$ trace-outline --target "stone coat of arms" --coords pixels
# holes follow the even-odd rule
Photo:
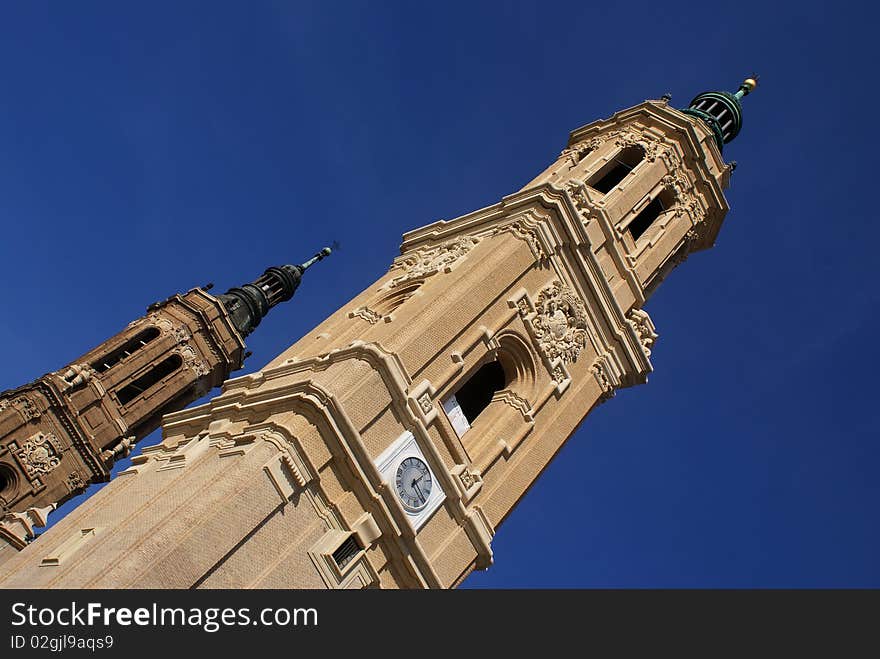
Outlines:
[[[574,362],[587,343],[587,318],[584,304],[570,289],[558,281],[555,281],[541,292],[536,302],[537,315],[532,322],[534,332],[540,348],[551,361],[560,358],[565,362]]]

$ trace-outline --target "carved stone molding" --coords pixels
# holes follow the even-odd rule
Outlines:
[[[31,480],[42,474],[47,474],[54,470],[60,463],[61,458],[55,446],[57,439],[53,434],[39,432],[25,440],[17,453],[18,458]]]
[[[600,404],[614,397],[615,393],[615,388],[607,370],[602,357],[598,357],[591,366],[591,370],[599,383],[602,390],[602,393],[599,399]]]
[[[400,286],[408,282],[425,278],[441,272],[449,272],[454,264],[471,250],[479,242],[478,238],[466,236],[456,238],[434,247],[423,248],[398,260],[393,266],[404,270],[403,274],[391,280],[389,287],[395,287]]]
[[[520,413],[526,421],[530,422],[534,420],[531,404],[524,398],[509,390],[505,389],[495,394],[492,399],[505,403]]]
[[[654,344],[658,336],[655,331],[654,325],[649,315],[643,309],[632,309],[627,317],[627,321],[639,337],[641,345],[646,357],[651,356],[651,348]]]
[[[180,355],[183,360],[185,366],[190,369],[199,377],[210,374],[210,368],[201,357],[196,349],[188,343],[183,342],[173,351]]]
[[[24,396],[20,396],[12,401],[13,406],[20,412],[27,421],[33,420],[38,418],[41,416],[41,412],[33,401]]]
[[[372,325],[377,323],[384,318],[382,315],[366,306],[363,306],[349,313],[349,318],[360,318],[366,321]]]
[[[497,227],[493,230],[492,235],[497,235],[503,232],[508,231],[512,232],[515,236],[527,242],[534,257],[538,261],[543,261],[548,258],[548,254],[539,236],[539,231],[538,227],[542,218],[531,212],[527,212],[522,216],[507,224]]]
[[[662,183],[666,189],[672,192],[675,198],[675,203],[674,214],[677,216],[687,213],[695,224],[702,222],[705,218],[705,213],[697,198],[693,193],[693,188],[686,176],[679,172],[673,174],[669,174],[663,177]]]
[[[587,318],[584,304],[567,286],[555,280],[551,285],[542,290],[535,304],[537,314],[531,323],[539,349],[550,363],[558,358],[564,363],[575,362],[587,342]]]

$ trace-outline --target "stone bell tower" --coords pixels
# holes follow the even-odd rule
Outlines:
[[[130,469],[2,567],[0,585],[39,587],[455,587],[473,570],[491,565],[493,533],[586,415],[620,388],[645,382],[657,333],[643,305],[655,287],[690,254],[712,246],[728,207],[723,195],[732,167],[722,160],[722,146],[735,137],[742,123],[740,100],[756,86],[750,78],[734,93],[702,93],[684,111],[669,106],[668,99],[649,101],[575,130],[561,155],[525,187],[489,207],[409,232],[389,272],[259,371],[227,382],[221,394],[205,405],[165,416],[163,443],[144,450]]]
[[[32,521],[43,521],[47,511],[85,489],[88,484],[108,480],[113,462],[127,455],[134,444],[158,427],[162,415],[183,408],[223,382],[233,370],[240,369],[246,356],[244,340],[271,308],[292,297],[306,268],[330,253],[327,248],[305,264],[270,268],[255,282],[213,297],[208,286],[173,296],[148,308],[147,315],[132,322],[122,331],[62,369],[16,389],[0,392],[0,539],[20,547],[33,535]]]

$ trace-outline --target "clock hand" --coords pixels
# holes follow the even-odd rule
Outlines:
[[[415,480],[413,482],[413,486],[417,492],[419,496],[419,498],[424,502],[425,498],[417,484]]]

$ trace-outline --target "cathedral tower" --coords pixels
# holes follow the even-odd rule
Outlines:
[[[645,382],[657,333],[643,305],[652,292],[689,254],[712,246],[728,207],[723,194],[733,168],[722,159],[722,146],[736,136],[742,121],[740,100],[756,86],[751,78],[734,94],[711,92],[698,96],[686,110],[673,109],[666,99],[646,102],[575,130],[561,155],[522,189],[481,210],[409,232],[389,272],[259,371],[227,382],[221,394],[204,405],[165,416],[163,441],[138,455],[130,469],[3,566],[0,585],[41,587],[452,587],[493,562],[493,533],[586,415],[620,388]]]
[[[246,356],[244,340],[270,308],[292,297],[306,268],[330,252],[327,248],[305,264],[270,268],[256,281],[214,297],[208,293],[209,286],[173,296],[148,308],[147,315],[130,323],[124,330],[62,369],[21,387],[0,394],[0,514],[15,513],[0,523],[0,537],[21,544],[32,531],[27,528],[33,514],[46,515],[45,511],[26,515],[27,510],[54,506],[83,491],[89,483],[107,481],[114,461],[129,454],[132,445],[157,428],[162,415],[185,407],[225,380],[233,370],[240,369]]]

